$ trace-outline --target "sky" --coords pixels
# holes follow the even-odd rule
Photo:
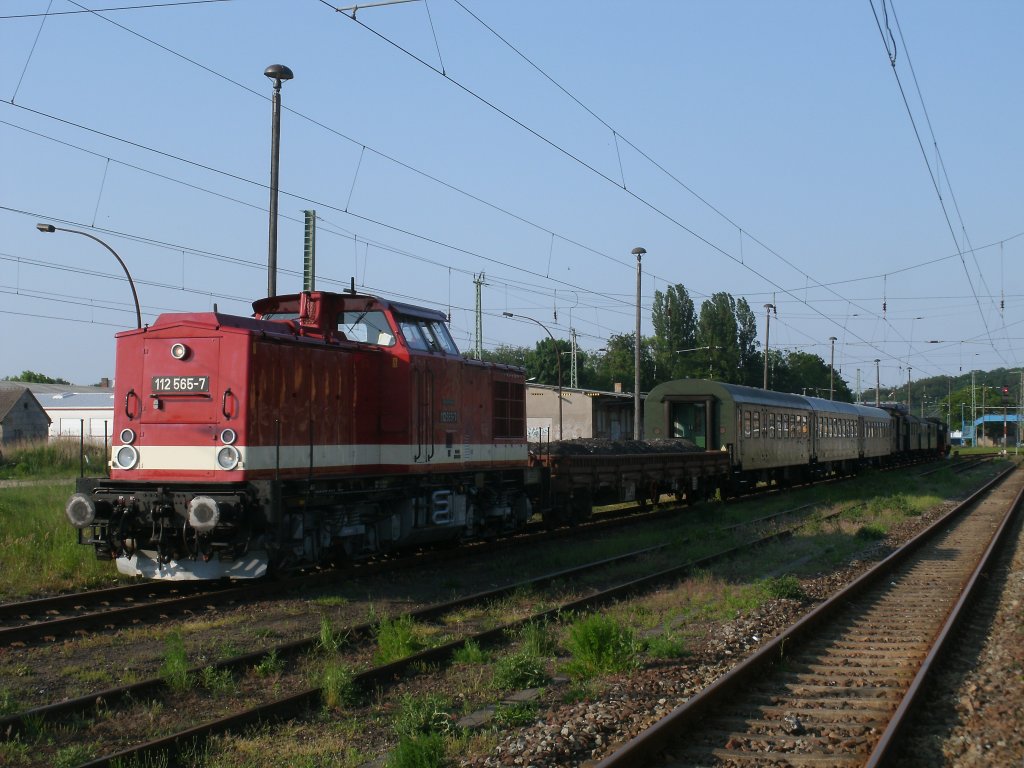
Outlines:
[[[1024,4],[1013,0],[864,0],[857,2],[726,0],[426,0],[344,12],[322,0],[190,2],[163,0],[2,0],[0,15],[0,314],[10,330],[0,340],[0,377],[31,370],[86,385],[114,375],[114,333],[135,327],[135,307],[123,271],[102,245],[74,233],[36,231],[38,221],[88,233],[115,249],[135,280],[144,324],[164,313],[212,310],[243,315],[268,291],[268,221],[273,83],[262,73],[272,63],[295,72],[282,90],[277,292],[302,289],[303,210],[318,214],[316,288],[340,291],[348,287],[449,312],[454,337],[465,352],[474,347],[476,283],[480,282],[484,347],[533,344],[575,330],[581,350],[601,350],[610,336],[635,330],[636,264],[633,248],[642,247],[642,333],[648,335],[654,292],[681,282],[697,303],[720,290],[746,299],[757,315],[761,345],[770,303],[770,347],[829,356],[851,387],[873,388],[877,366],[883,388],[922,377],[1023,366],[1024,144],[1021,140]]]

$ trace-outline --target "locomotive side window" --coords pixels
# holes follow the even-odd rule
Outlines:
[[[399,321],[400,328],[408,346],[412,349],[427,351],[429,348],[427,341],[424,337],[422,329],[415,320],[405,319]]]
[[[343,333],[348,340],[379,346],[389,347],[395,345],[395,339],[384,313],[380,311],[346,311],[339,314],[337,318],[337,330]]]
[[[442,350],[448,354],[459,355],[460,353],[445,324],[439,321],[430,321],[427,325],[436,343]]]
[[[525,385],[517,383],[502,381],[494,381],[493,434],[495,438],[520,438],[526,435],[525,408]]]

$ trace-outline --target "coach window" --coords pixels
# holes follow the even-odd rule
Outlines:
[[[751,435],[751,411],[744,411],[742,415],[743,427],[743,436],[749,438]]]
[[[774,440],[776,436],[776,414],[773,412],[766,415],[767,421],[766,427],[768,438]]]
[[[761,415],[759,411],[755,411],[752,415],[752,438],[760,438],[760,417]]]

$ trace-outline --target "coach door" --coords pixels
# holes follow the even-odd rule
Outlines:
[[[710,450],[713,443],[711,431],[712,400],[710,398],[694,401],[670,402],[670,438],[689,440],[702,450]]]

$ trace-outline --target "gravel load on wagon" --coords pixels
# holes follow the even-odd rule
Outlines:
[[[530,452],[536,454],[548,454],[552,456],[605,455],[668,454],[703,452],[703,450],[690,441],[681,439],[664,439],[644,441],[630,440],[615,440],[603,438],[581,438],[547,443],[531,443],[529,447]]]

